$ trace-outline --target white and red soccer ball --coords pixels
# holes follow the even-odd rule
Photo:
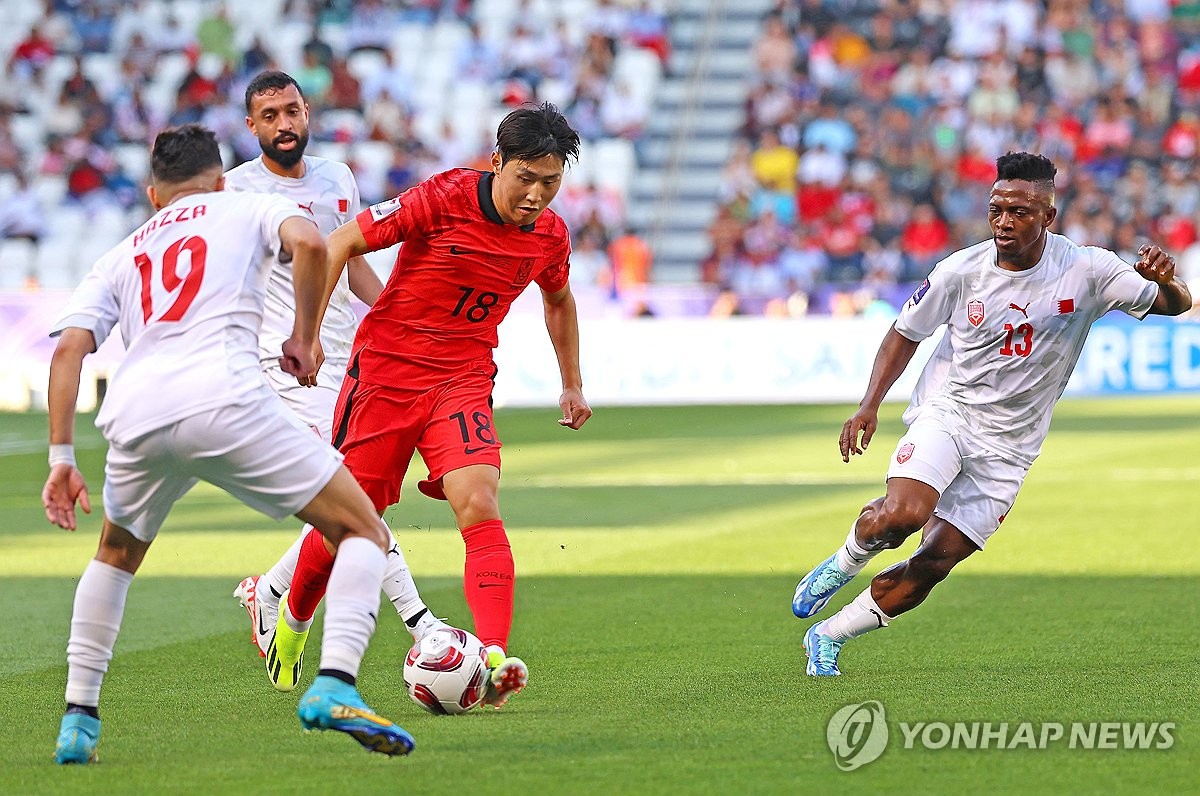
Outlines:
[[[488,673],[486,648],[473,634],[459,628],[446,628],[431,633],[412,646],[406,656],[403,669],[404,682],[409,695],[418,705],[432,713],[441,715],[464,713],[479,704],[485,695]]]

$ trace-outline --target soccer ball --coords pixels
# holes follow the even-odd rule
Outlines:
[[[440,715],[464,713],[479,704],[485,695],[488,670],[486,648],[474,635],[458,628],[444,628],[431,633],[412,646],[406,655],[403,671],[404,682],[409,695],[418,705],[432,713]]]

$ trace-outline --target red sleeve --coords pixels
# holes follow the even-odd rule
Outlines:
[[[571,250],[569,233],[565,223],[557,214],[554,218],[555,226],[551,228],[552,240],[547,267],[540,272],[535,280],[541,289],[548,293],[555,293],[563,289],[568,283],[569,271],[569,261]]]
[[[371,251],[384,249],[408,239],[431,235],[441,224],[444,214],[439,208],[445,207],[447,195],[454,187],[450,171],[434,176],[409,189],[396,197],[366,208],[356,216],[356,220]]]

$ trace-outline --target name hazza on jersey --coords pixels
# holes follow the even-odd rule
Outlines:
[[[156,310],[153,294],[156,270],[162,287],[168,295],[176,294],[169,306],[156,320],[162,322],[179,322],[197,296],[204,274],[208,247],[205,239],[195,235],[187,235],[184,228],[179,238],[166,247],[160,262],[155,263],[147,253],[138,249],[151,233],[167,227],[195,220],[206,215],[207,209],[203,203],[191,206],[166,208],[135,233],[133,240],[134,262],[138,270],[141,283],[140,296],[144,323],[149,324]],[[180,260],[186,258],[188,262],[186,272],[181,275]]]

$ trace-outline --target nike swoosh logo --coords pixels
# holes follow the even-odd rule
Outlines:
[[[468,250],[463,249],[455,245],[451,245],[449,250],[452,255],[462,255],[469,254],[472,253]]]
[[[499,587],[505,585],[498,583],[480,583],[477,587],[482,588]]]
[[[256,609],[255,613],[257,618],[258,628],[258,635],[261,637],[267,635],[268,630],[264,628],[261,614]]]
[[[464,447],[464,454],[469,455],[477,453],[488,449],[491,446],[482,446],[474,448],[468,447]]]

